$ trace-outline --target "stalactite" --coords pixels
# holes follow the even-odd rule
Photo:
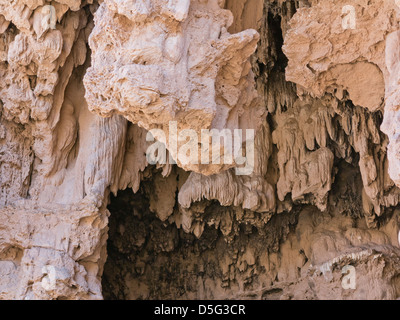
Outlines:
[[[395,1],[362,1],[280,0],[36,0],[0,1],[0,299],[396,299],[400,292],[400,267],[399,230],[400,174],[398,133],[399,8]],[[200,135],[206,130],[235,134],[236,139],[209,147],[206,140],[186,140],[174,135],[174,129]],[[351,265],[357,273],[357,287],[349,291],[342,286],[343,274]],[[235,148],[235,161],[203,163],[200,154],[225,159],[232,144]],[[153,145],[159,146],[156,162],[148,156]],[[189,163],[182,160],[179,149],[190,150]],[[155,129],[166,133],[157,137]]]

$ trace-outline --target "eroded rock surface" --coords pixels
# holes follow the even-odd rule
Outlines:
[[[0,2],[0,299],[343,299],[398,299],[400,295],[400,258],[399,239],[400,165],[398,131],[400,40],[399,21],[400,8],[395,1],[357,1],[287,0],[82,0],[24,0]],[[254,164],[247,174],[237,175],[238,163],[201,164],[181,162],[177,151],[186,141],[171,139],[170,122],[176,123],[176,130],[192,129],[199,135],[203,129],[255,129]],[[166,137],[155,137],[167,147],[167,161],[150,164],[145,152],[154,143],[148,140],[148,130],[163,129]],[[250,139],[242,135],[240,142],[246,150]],[[354,274],[354,282],[345,282]]]
[[[84,79],[89,109],[103,116],[121,114],[130,121],[147,130],[162,129],[166,134],[166,139],[156,137],[166,145],[172,157],[184,169],[209,175],[218,173],[227,167],[183,163],[178,156],[178,149],[183,143],[171,133],[170,122],[176,122],[178,132],[191,128],[200,135],[203,129],[253,129],[258,130],[263,112],[262,106],[257,104],[257,94],[254,88],[254,79],[248,59],[255,50],[259,36],[255,30],[248,30],[232,35],[226,30],[233,23],[233,15],[219,6],[223,3],[217,0],[203,1],[190,0],[166,1],[123,1],[105,0],[95,15],[95,27],[90,37],[89,43],[92,50],[92,65],[87,72]]]

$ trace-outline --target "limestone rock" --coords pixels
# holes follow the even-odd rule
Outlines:
[[[400,299],[400,220],[399,91],[400,40],[398,0],[372,1],[264,0],[0,0],[0,299]],[[192,138],[212,129],[225,139],[224,144],[206,145],[210,141]],[[199,160],[202,151],[220,160],[228,155],[234,145],[236,160],[206,164]],[[154,149],[156,161],[148,155]],[[238,140],[228,140],[232,132]]]
[[[232,24],[233,18],[229,11],[221,9],[217,0],[203,1],[180,0],[166,5],[164,1],[123,1],[105,0],[95,15],[95,27],[90,37],[89,43],[92,50],[92,64],[85,76],[86,97],[90,110],[104,116],[119,114],[146,130],[163,129],[166,134],[165,138],[155,137],[166,145],[172,157],[184,169],[210,175],[233,166],[221,164],[214,166],[200,165],[194,154],[187,163],[180,160],[178,150],[183,144],[170,130],[170,122],[177,122],[178,133],[186,129],[192,129],[200,136],[201,130],[212,129],[259,129],[260,125],[259,117],[263,114],[262,106],[257,106],[257,95],[254,88],[254,82],[248,58],[254,53],[259,36],[255,30],[247,30],[231,36],[226,29]]]

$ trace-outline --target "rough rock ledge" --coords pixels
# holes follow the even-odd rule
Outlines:
[[[400,8],[395,0],[335,0],[0,0],[0,299],[400,299],[400,25]],[[178,131],[191,130],[200,135],[203,130],[254,130],[254,164],[249,175],[237,175],[238,162],[221,164],[183,163],[177,150],[188,142],[171,135],[171,121]],[[147,132],[163,130],[167,135],[155,138],[168,150],[168,161],[150,164],[145,154],[151,144]],[[249,152],[248,137],[240,136],[239,146]],[[202,142],[190,146],[202,150]],[[228,152],[225,144],[219,151]]]

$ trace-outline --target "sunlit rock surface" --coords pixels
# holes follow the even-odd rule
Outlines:
[[[357,1],[279,0],[108,0],[0,1],[0,299],[382,299],[400,299],[399,203],[400,199],[399,113],[400,10],[395,1]],[[178,131],[192,129],[198,136],[204,129],[254,129],[254,162],[247,174],[238,174],[236,162],[221,164],[183,163],[177,150],[186,142],[170,134],[171,122],[176,123]],[[147,138],[151,129],[163,129],[168,161],[150,164],[145,154],[154,143]],[[250,152],[249,137],[242,136],[238,144]]]

